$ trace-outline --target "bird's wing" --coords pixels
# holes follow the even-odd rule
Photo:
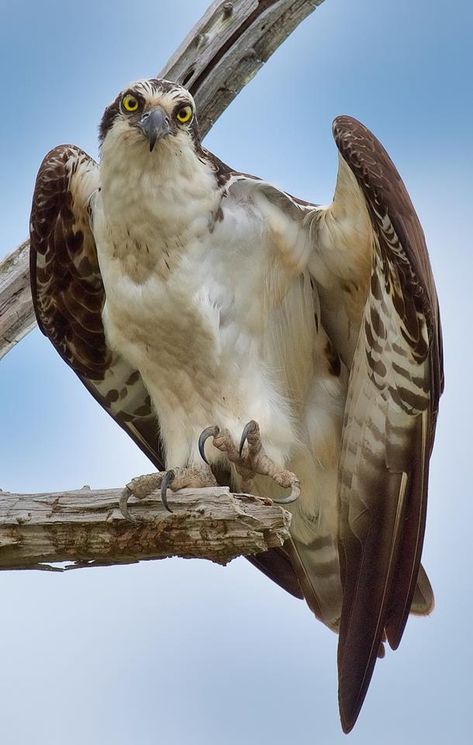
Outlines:
[[[274,212],[266,210],[268,221],[281,236],[280,245],[295,261],[306,250],[299,233],[307,233],[310,255],[308,262],[320,299],[321,321],[333,345],[350,372],[339,463],[339,551],[343,594],[339,646],[339,697],[343,728],[348,732],[357,720],[384,637],[394,649],[399,645],[409,611],[426,613],[434,606],[431,588],[420,561],[424,533],[429,461],[432,450],[439,399],[443,388],[442,345],[436,292],[423,232],[402,180],[382,145],[362,124],[346,116],[334,122],[334,136],[341,155],[335,198],[330,208],[322,208],[302,202],[253,177],[234,173],[229,178],[229,191],[254,201],[263,195]]]
[[[344,731],[352,729],[360,710],[384,635],[393,649],[398,647],[416,589],[424,534],[429,461],[432,450],[439,399],[443,388],[442,348],[437,298],[423,232],[402,180],[382,145],[366,128],[354,119],[342,116],[334,121],[334,137],[340,153],[340,168],[334,202],[327,212],[339,221],[345,236],[345,260],[348,266],[351,254],[356,255],[363,230],[351,230],[351,205],[362,197],[370,220],[371,264],[370,280],[351,363],[339,468],[339,542],[343,599],[338,656],[339,672],[339,701]]]
[[[158,426],[147,391],[138,372],[107,346],[101,316],[104,299],[104,291],[97,260],[95,242],[90,223],[93,212],[93,197],[99,186],[99,170],[96,162],[76,146],[65,145],[53,149],[43,160],[37,178],[33,199],[30,228],[30,260],[32,295],[38,324],[64,360],[75,372],[92,395],[131,437],[158,468],[163,468],[163,458],[159,447]]]

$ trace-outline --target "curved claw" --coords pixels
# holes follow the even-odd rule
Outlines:
[[[289,504],[295,501],[299,498],[300,494],[300,482],[297,480],[292,483],[291,490],[291,494],[286,497],[272,498],[273,503],[284,505],[285,504]]]
[[[167,499],[167,490],[169,486],[175,478],[175,472],[171,469],[164,474],[161,484],[160,491],[161,500],[165,508],[168,512],[172,513],[172,509],[169,507]]]
[[[249,434],[255,430],[258,425],[254,420],[250,420],[245,426],[242,433],[239,446],[239,452],[240,458],[242,455],[242,451]]]
[[[199,453],[206,464],[210,465],[205,454],[205,442],[211,437],[216,437],[220,431],[218,426],[209,426],[202,431],[199,437],[198,444]]]
[[[127,486],[125,486],[121,493],[119,500],[119,508],[124,518],[132,522],[139,522],[141,519],[133,515],[130,511],[128,505],[128,501],[132,493],[131,489]]]

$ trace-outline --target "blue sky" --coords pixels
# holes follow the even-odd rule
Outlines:
[[[233,167],[262,176],[296,195],[320,203],[330,202],[336,175],[336,150],[329,127],[334,116],[346,113],[358,117],[380,137],[405,180],[425,230],[438,287],[444,328],[447,386],[442,403],[432,470],[424,560],[436,592],[437,608],[429,619],[411,619],[400,650],[379,663],[360,719],[348,741],[364,745],[469,744],[472,653],[470,644],[472,487],[469,472],[472,406],[469,388],[473,373],[470,326],[473,308],[471,285],[471,134],[472,6],[464,0],[450,4],[421,0],[327,0],[278,51],[217,122],[205,144]],[[240,559],[224,569],[203,562],[170,560],[127,567],[75,571],[64,575],[18,572],[0,574],[1,617],[0,622],[0,737],[4,743],[47,745],[126,745],[130,744],[205,745],[307,744],[334,745],[347,741],[339,729],[336,696],[336,638],[313,619],[305,604],[290,598]],[[0,3],[0,67],[3,81],[0,147],[2,160],[0,257],[26,237],[32,189],[41,158],[54,145],[71,141],[97,156],[97,126],[104,107],[128,81],[155,74],[205,9],[206,1],[174,0],[172,4],[138,0],[68,2],[20,0]],[[0,488],[20,492],[123,485],[132,476],[150,470],[147,461],[96,404],[37,330],[0,362]]]

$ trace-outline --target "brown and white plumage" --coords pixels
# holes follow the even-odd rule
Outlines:
[[[180,124],[176,112],[194,103],[185,89],[164,80],[135,83],[109,106],[101,123],[102,157],[99,166],[75,146],[60,146],[47,155],[38,174],[31,220],[32,293],[40,326],[85,385],[158,467],[195,465],[199,460],[197,441],[200,430],[216,423],[237,438],[248,419],[258,420],[265,449],[275,463],[298,473],[302,496],[292,504],[292,540],[285,550],[255,557],[255,564],[294,595],[304,596],[314,613],[339,635],[340,710],[344,729],[350,731],[359,712],[384,638],[396,649],[410,610],[427,613],[434,604],[430,586],[420,562],[425,523],[428,469],[443,378],[437,299],[422,231],[402,181],[381,145],[365,127],[347,116],[334,121],[334,136],[341,156],[334,203],[326,208],[307,204],[258,179],[231,170],[201,147],[194,118]],[[150,152],[149,113],[166,129]],[[273,495],[274,484],[259,476],[254,489]],[[123,110],[125,93],[138,99],[137,113]],[[222,465],[222,454],[214,447],[208,454],[211,465]]]

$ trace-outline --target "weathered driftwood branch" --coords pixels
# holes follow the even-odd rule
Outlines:
[[[201,131],[205,135],[216,120],[238,93],[276,49],[304,18],[308,16],[324,0],[235,0],[231,2],[219,1],[212,4],[159,74],[181,83],[190,89],[197,101]],[[28,279],[28,245],[26,241],[0,263],[0,359],[35,325]]]
[[[26,240],[12,253],[7,256],[0,264],[0,359],[32,329],[36,323],[31,297],[29,273],[29,244]]]
[[[222,565],[240,555],[247,556],[279,546],[289,537],[290,513],[268,500],[249,495],[230,493],[227,488],[219,487],[195,490],[185,489],[168,496],[174,513],[167,512],[158,497],[138,502],[130,501],[130,509],[139,520],[132,522],[125,520],[118,509],[120,489],[92,491],[85,486],[82,490],[49,494],[14,494],[0,491],[0,569],[43,569],[64,570],[49,565],[56,562],[73,562],[68,568],[109,564],[134,563],[143,560],[166,558],[174,556],[209,559]]]

